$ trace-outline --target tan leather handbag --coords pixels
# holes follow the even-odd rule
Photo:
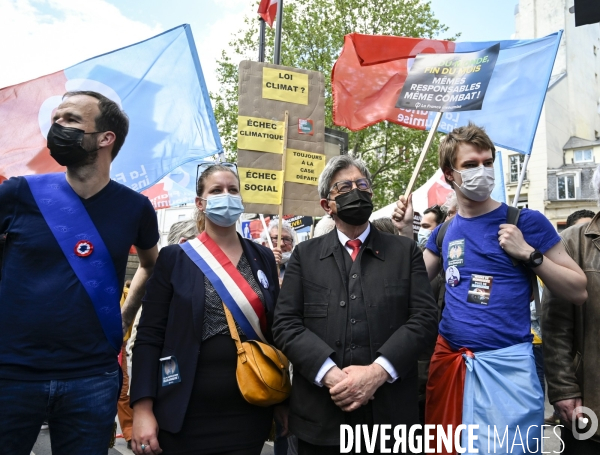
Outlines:
[[[289,396],[291,389],[291,384],[289,372],[289,361],[283,353],[271,345],[259,341],[251,340],[241,342],[232,314],[223,302],[223,305],[231,336],[236,345],[238,356],[237,360],[236,377],[241,394],[247,402],[259,406],[266,407],[280,403]]]

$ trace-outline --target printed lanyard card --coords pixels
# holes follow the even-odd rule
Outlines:
[[[489,303],[493,280],[493,276],[488,276],[482,275],[472,274],[469,288],[467,298],[467,302],[481,304],[486,305]]]
[[[168,386],[177,383],[181,382],[179,371],[178,363],[175,356],[170,356],[159,359],[161,368],[162,380],[162,386]]]

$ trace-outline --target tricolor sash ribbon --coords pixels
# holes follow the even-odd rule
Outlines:
[[[460,425],[480,425],[477,431],[478,439],[474,441],[473,447],[481,453],[488,453],[488,441],[493,441],[497,434],[496,443],[503,442],[512,444],[512,453],[531,453],[526,450],[522,452],[515,447],[524,448],[518,443],[514,445],[512,441],[523,441],[525,447],[536,447],[536,440],[541,441],[541,430],[544,418],[544,397],[536,371],[531,343],[522,343],[505,348],[474,353],[464,348],[457,350],[452,349],[446,340],[439,336],[435,351],[431,361],[427,387],[426,424],[442,425],[445,430],[449,424],[453,432]],[[461,447],[467,447],[467,432],[463,430]],[[440,453],[454,453],[444,451]]]
[[[121,294],[116,270],[109,252],[81,200],[68,183],[64,173],[54,173],[52,174],[29,175],[25,177],[38,208],[74,272],[89,296],[103,330],[116,355],[120,352],[123,339],[120,305]],[[83,240],[93,246],[93,252],[86,255],[76,254],[75,249]]]
[[[259,340],[267,343],[264,333],[266,332],[266,315],[264,307],[259,297],[246,280],[216,243],[204,231],[197,238],[179,245],[209,280],[249,340]]]

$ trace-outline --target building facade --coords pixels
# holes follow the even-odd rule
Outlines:
[[[542,37],[560,30],[564,30],[540,119],[518,205],[543,212],[559,230],[563,228],[568,215],[577,210],[583,209],[598,210],[595,196],[590,186],[592,174],[600,159],[600,23],[575,27],[574,15],[569,10],[573,5],[573,0],[520,0],[515,9],[515,39],[528,39]],[[524,157],[511,151],[502,151],[508,202],[513,202]]]

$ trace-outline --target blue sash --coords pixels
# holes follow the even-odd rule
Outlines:
[[[107,339],[116,352],[120,352],[123,340],[119,285],[116,271],[112,259],[108,250],[79,197],[67,182],[65,174],[56,173],[52,174],[30,175],[25,177],[37,206],[77,277],[88,294]],[[83,243],[78,256],[74,249]],[[86,249],[90,244],[93,248],[91,255]]]

